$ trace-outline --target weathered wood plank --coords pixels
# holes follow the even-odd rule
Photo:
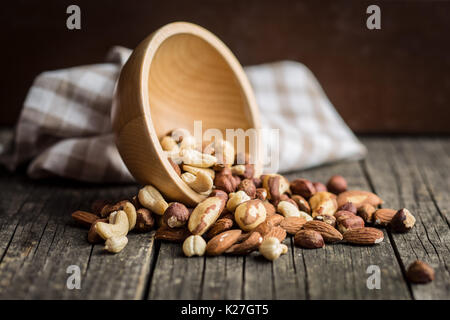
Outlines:
[[[401,260],[403,270],[416,259],[424,260],[434,267],[436,271],[436,280],[426,285],[410,285],[415,299],[450,299],[449,249],[450,239],[448,222],[445,213],[448,209],[448,203],[433,200],[434,181],[442,185],[449,177],[448,163],[449,157],[447,153],[429,143],[431,139],[403,138],[392,139],[389,143],[385,138],[375,139],[363,139],[369,148],[370,154],[365,164],[375,190],[386,202],[384,206],[396,208],[406,207],[414,214],[417,220],[415,227],[407,234],[392,234],[394,245]],[[428,148],[434,148],[430,154]],[[435,198],[440,196],[437,192]],[[440,214],[444,211],[444,216]]]
[[[204,279],[202,288],[201,299],[215,299],[219,300],[242,299],[243,273],[243,269],[244,257],[234,256],[219,256],[217,257],[209,257],[205,260]]]
[[[305,273],[300,273],[300,281],[305,277],[307,284],[307,297],[311,299],[409,299],[410,295],[406,284],[402,276],[401,271],[388,237],[385,233],[385,240],[379,245],[368,247],[353,246],[346,244],[331,244],[322,249],[311,250],[294,247],[295,266],[297,270],[305,268]],[[347,179],[350,189],[357,189],[370,190],[370,187],[357,161],[350,161],[324,166],[286,176],[291,180],[296,177],[304,177],[314,181],[326,183],[330,176],[337,174],[343,175]],[[365,272],[370,265],[379,266],[381,273],[381,289],[371,289],[367,288],[367,278],[371,275]]]
[[[199,299],[201,295],[205,257],[196,257],[186,258],[183,253],[181,244],[175,243],[162,242],[160,248],[155,267],[151,281],[148,299]]]
[[[43,183],[15,215],[19,218],[15,234],[0,266],[1,283],[0,296],[9,298],[56,299],[79,298],[83,299],[116,298],[132,299],[141,298],[145,291],[149,272],[151,251],[153,243],[152,234],[130,234],[128,247],[119,254],[114,256],[103,252],[102,245],[91,246],[86,240],[87,231],[77,226],[71,221],[70,214],[73,210],[80,208],[88,209],[91,202],[97,197],[119,199],[135,194],[137,190],[135,186],[98,187],[76,184],[72,187],[66,187],[59,182],[49,184]],[[66,268],[71,265],[77,265],[81,270],[81,290],[69,290],[66,285],[67,277]]]

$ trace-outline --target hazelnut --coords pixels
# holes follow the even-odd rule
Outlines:
[[[266,220],[266,211],[265,207],[261,201],[256,199],[254,200],[250,200],[240,204],[235,211],[235,220],[242,230],[246,231],[250,231],[257,227],[261,223]]]
[[[195,256],[203,256],[205,252],[206,248],[206,243],[204,239],[201,236],[197,235],[191,235],[184,240],[182,248],[183,248],[183,253],[188,257]]]
[[[267,190],[268,194],[268,199],[272,202],[277,203],[280,199],[282,194],[288,191],[289,189],[289,184],[287,180],[287,179],[280,175],[276,174],[269,174],[271,175],[266,175],[262,176],[262,186]]]
[[[409,266],[406,275],[409,281],[413,283],[427,283],[433,281],[434,279],[435,272],[434,272],[433,268],[426,263],[422,261],[418,260],[416,260]]]
[[[398,210],[396,214],[393,217],[389,225],[391,229],[395,232],[403,233],[408,231],[411,230],[414,225],[416,221],[415,217],[405,208]]]
[[[140,208],[136,210],[136,216],[137,214],[136,220],[136,224],[134,229],[139,232],[147,232],[151,230],[154,227],[155,221],[152,214],[148,209],[144,208]]]
[[[252,181],[253,179],[253,183],[254,183],[256,188],[261,188],[262,186],[262,182],[261,178],[253,178]]]
[[[165,211],[163,217],[164,221],[168,227],[173,228],[181,227],[181,226],[185,225],[189,218],[190,214],[189,210],[182,203],[174,202],[175,203],[171,203]]]
[[[324,222],[334,227],[335,227],[336,223],[336,218],[334,216],[326,215],[319,215],[314,218],[314,220],[316,220]]]
[[[313,186],[315,187],[317,193],[318,192],[326,192],[328,191],[326,186],[323,183],[319,182],[313,182]]]
[[[309,204],[307,200],[301,196],[299,195],[292,195],[291,199],[296,203],[300,211],[301,211],[305,212],[309,214],[311,213],[311,209]]]
[[[338,219],[351,217],[355,216],[355,214],[349,211],[341,210],[339,211],[337,211],[334,215],[335,218]]]
[[[290,183],[290,188],[293,194],[296,194],[308,199],[316,193],[316,190],[312,182],[306,179],[296,179]]]
[[[263,201],[267,199],[267,193],[266,189],[262,188],[257,188],[255,192],[255,197],[260,200]]]
[[[349,230],[353,229],[362,228],[366,225],[364,225],[364,221],[361,217],[354,215],[353,216],[347,217],[341,217],[337,219],[338,229],[342,234]]]
[[[299,247],[311,249],[320,248],[324,247],[324,240],[322,236],[319,232],[312,230],[300,230],[295,234],[294,239],[294,244]]]
[[[372,223],[373,221],[373,217],[376,210],[376,208],[369,204],[364,204],[364,205],[360,207],[357,211],[358,215],[367,223]]]
[[[256,197],[256,188],[252,180],[248,179],[245,179],[241,181],[237,189],[243,191],[252,199]]]
[[[349,211],[355,214],[357,213],[357,209],[355,205],[351,202],[346,202],[338,208],[338,211],[344,210],[345,211]]]
[[[347,190],[347,183],[344,177],[343,177],[339,175],[336,175],[331,177],[327,184],[327,188],[329,192],[331,192],[335,194],[339,194]]]

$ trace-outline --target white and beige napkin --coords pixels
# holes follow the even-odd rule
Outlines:
[[[106,63],[75,67],[67,69],[44,72],[38,75],[28,93],[15,132],[11,146],[0,156],[0,161],[13,171],[20,164],[30,161],[27,172],[31,178],[41,178],[55,175],[90,182],[128,182],[133,181],[115,146],[110,121],[110,113],[113,90],[121,68],[132,51],[122,47],[115,47],[109,52]],[[280,152],[279,167],[282,172],[297,170],[343,159],[358,159],[365,156],[366,148],[361,144],[336,111],[310,70],[300,63],[289,61],[278,62],[246,67],[245,71],[253,87],[260,110],[263,128],[279,129],[279,142]]]

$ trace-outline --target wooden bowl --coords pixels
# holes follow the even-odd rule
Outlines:
[[[160,145],[159,139],[175,128],[185,128],[193,132],[194,120],[202,120],[202,129],[219,128],[224,134],[226,129],[237,129],[260,128],[259,115],[254,95],[248,80],[240,64],[228,48],[214,35],[202,27],[190,23],[176,22],[162,27],[150,35],[138,45],[123,68],[117,84],[113,101],[112,122],[118,149],[127,167],[136,180],[143,184],[153,184],[167,199],[193,205],[203,200],[204,196],[197,193],[186,185],[171,166]],[[258,161],[255,165],[255,172],[261,172],[261,165]]]

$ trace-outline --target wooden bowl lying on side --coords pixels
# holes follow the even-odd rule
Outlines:
[[[117,146],[121,156],[130,172],[139,183],[155,185],[169,200],[194,205],[205,198],[186,185],[171,166],[160,145],[159,139],[175,128],[185,128],[193,132],[194,120],[201,120],[203,130],[210,128],[220,129],[225,136],[225,129],[237,129],[260,128],[259,115],[254,95],[248,80],[240,64],[228,48],[214,35],[202,27],[190,23],[176,22],[162,27],[150,35],[138,45],[121,71],[113,100],[112,121]],[[260,172],[262,163],[256,162],[255,171]]]

